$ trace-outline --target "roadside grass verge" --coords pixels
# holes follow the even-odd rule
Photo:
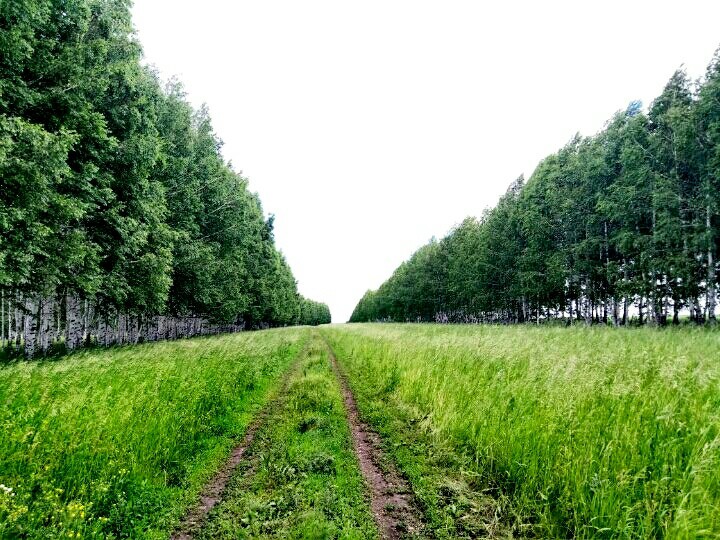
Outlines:
[[[377,537],[377,531],[369,508],[364,484],[352,448],[349,429],[338,384],[331,370],[325,344],[317,335],[313,335],[297,369],[289,378],[287,392],[275,402],[230,482],[224,500],[216,506],[198,537],[202,539],[270,538],[325,539],[336,538],[365,540]]]
[[[7,487],[0,490],[0,538],[166,538],[187,505],[191,503],[243,433],[274,384],[300,350],[309,333],[308,329],[282,329],[82,352],[54,361],[19,362],[0,368],[0,483]]]
[[[512,536],[551,538],[717,538],[720,534],[720,332],[704,329],[628,329],[366,324],[322,327],[347,375],[362,415],[384,438],[387,451],[408,478],[424,510],[432,534],[438,537]]]

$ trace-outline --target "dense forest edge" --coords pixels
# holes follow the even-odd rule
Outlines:
[[[495,207],[484,212],[480,219],[467,218],[440,241],[432,240],[404,262],[378,290],[366,292],[351,315],[350,322],[383,321],[487,322],[510,323],[553,321],[615,324],[679,324],[684,317],[696,323],[716,322],[717,256],[720,237],[720,48],[700,81],[691,81],[684,69],[676,71],[645,113],[640,102],[632,102],[625,110],[616,113],[601,132],[591,137],[574,136],[566,146],[543,160],[526,183],[522,176],[514,181]]]
[[[0,4],[0,340],[3,348],[30,357],[56,348],[73,349],[89,343],[112,345],[255,328],[331,322],[328,306],[302,297],[287,261],[273,243],[273,216],[265,217],[258,195],[248,191],[248,181],[225,161],[207,109],[193,110],[177,80],[163,83],[152,69],[142,64],[142,50],[134,35],[128,0],[17,0]]]

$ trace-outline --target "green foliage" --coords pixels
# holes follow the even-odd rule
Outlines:
[[[64,227],[76,217],[78,210],[71,199],[58,192],[58,188],[72,174],[66,161],[74,137],[66,132],[51,134],[39,126],[26,122],[20,118],[0,116],[0,233],[2,240],[0,251],[0,287],[18,286],[27,288],[34,286],[43,289],[52,288],[69,275],[74,265],[67,262],[93,258],[92,248],[87,248],[83,238],[71,233],[59,235],[53,233]],[[65,262],[58,265],[57,260]]]
[[[185,100],[181,85],[174,81],[163,89],[155,74],[141,65],[142,50],[134,38],[128,0],[11,0],[0,5],[0,176],[0,289],[12,295],[58,297],[73,293],[87,299],[102,312],[205,317],[215,322],[242,324],[249,328],[297,324],[302,304],[292,272],[273,242],[272,221],[264,216],[258,196],[249,192],[247,180],[235,172],[221,155],[222,144],[213,130],[207,108],[195,112]]]
[[[720,431],[720,368],[711,354],[720,347],[720,333],[703,328],[653,329],[560,328],[521,326],[373,325],[330,326],[322,329],[348,374],[362,416],[383,435],[386,449],[411,483],[427,517],[432,537],[634,538],[713,538],[720,535],[720,447],[718,443]]]
[[[167,537],[186,506],[196,498],[201,487],[226,456],[231,446],[242,436],[255,411],[264,404],[268,392],[299,351],[307,336],[306,331],[288,329],[136,346],[107,351],[83,352],[62,361],[12,364],[0,370],[0,482],[13,492],[0,492],[0,538],[68,538],[70,534],[85,538]]]
[[[717,253],[720,246],[720,99],[720,51],[696,91],[683,71],[676,72],[645,115],[637,101],[615,115],[598,135],[585,138],[576,135],[565,147],[542,161],[527,182],[518,178],[494,208],[485,212],[479,221],[469,217],[439,242],[434,240],[416,252],[376,292],[368,292],[357,305],[350,321],[526,322],[553,319],[626,324],[635,313],[641,323],[679,323],[681,310],[686,309],[695,322],[715,321],[717,278]]]
[[[301,298],[299,319],[298,324],[314,326],[325,324],[329,324],[331,321],[331,316],[329,308],[326,304],[317,302],[303,298]]]

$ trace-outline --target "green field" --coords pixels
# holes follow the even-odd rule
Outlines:
[[[0,538],[79,538],[132,537],[165,538],[188,504],[196,497],[201,487],[223,461],[234,441],[239,438],[279,377],[297,355],[307,337],[307,329],[284,329],[78,353],[56,361],[16,363],[0,369],[0,482],[13,490],[14,496],[0,494]]]
[[[434,536],[526,536],[546,538],[718,538],[720,532],[720,333],[701,329],[664,330],[638,329],[409,325],[347,325],[323,330],[348,372],[359,407],[384,438],[391,453],[416,490]]]
[[[324,337],[333,349],[353,391],[362,418],[381,435],[386,455],[410,482],[425,523],[424,538],[717,538],[720,534],[720,332],[699,328],[639,329],[363,324],[273,330],[84,352],[51,361],[11,363],[0,370],[0,538],[167,538],[253,420],[259,420],[258,431],[219,502],[195,538],[376,538],[378,534],[353,448],[338,381],[330,368]]]

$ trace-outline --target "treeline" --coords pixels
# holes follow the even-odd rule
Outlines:
[[[206,108],[193,111],[177,81],[163,85],[153,71],[141,65],[142,51],[133,34],[129,0],[13,0],[0,3],[0,292],[2,299],[0,323],[3,346],[11,340],[29,356],[63,340],[69,348],[89,341],[124,342],[233,329],[329,322],[328,308],[300,297],[291,269],[273,242],[273,218],[265,219],[258,196],[248,191],[247,180],[225,163]]]
[[[301,302],[299,323],[305,325],[310,325],[314,326],[324,324],[329,324],[331,321],[331,313],[328,306],[326,304],[302,298]]]
[[[715,55],[702,82],[692,83],[684,71],[677,71],[645,114],[637,101],[614,116],[597,136],[583,138],[577,135],[564,148],[542,161],[526,184],[522,177],[513,183],[494,209],[486,211],[479,220],[468,218],[441,241],[431,241],[400,266],[378,290],[366,293],[355,309],[350,321],[524,322],[556,319],[625,324],[632,319],[641,324],[677,324],[684,313],[697,323],[716,320],[717,254],[720,238],[720,49]]]

